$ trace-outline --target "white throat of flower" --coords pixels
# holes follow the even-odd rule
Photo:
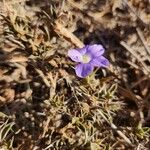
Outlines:
[[[91,59],[90,55],[86,54],[85,53],[82,57],[82,63],[89,63]]]

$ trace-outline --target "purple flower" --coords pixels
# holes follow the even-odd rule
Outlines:
[[[76,65],[75,70],[77,76],[83,78],[87,76],[93,71],[94,67],[107,67],[109,65],[109,61],[103,56],[102,56],[105,50],[102,45],[98,44],[93,44],[95,45],[86,45],[85,47],[77,49],[72,49],[68,51],[68,56],[74,61],[80,63]]]

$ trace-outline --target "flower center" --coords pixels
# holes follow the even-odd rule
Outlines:
[[[91,59],[91,57],[87,54],[86,54],[82,56],[82,62],[85,63],[89,63]]]

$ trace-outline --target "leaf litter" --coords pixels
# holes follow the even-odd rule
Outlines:
[[[149,29],[150,25],[150,1],[132,0],[127,1],[111,0],[106,0],[102,1],[96,0],[91,0],[87,1],[83,0],[46,0],[42,1],[24,0],[5,1],[0,1],[1,6],[0,11],[0,77],[0,149],[35,149],[66,150],[87,149],[91,150],[110,149],[133,149],[148,150],[150,143],[150,96],[149,92],[150,86],[150,33]],[[76,76],[73,68],[74,64],[67,56],[68,50],[74,48],[81,48],[87,44],[102,44],[106,50],[106,55],[112,65],[107,69],[95,69],[93,73],[85,79],[81,79]]]

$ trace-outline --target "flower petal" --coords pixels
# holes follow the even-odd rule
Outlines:
[[[78,50],[72,49],[68,51],[68,55],[73,61],[77,62],[81,62],[82,56],[82,55]]]
[[[105,50],[103,46],[99,44],[95,44],[93,45],[89,45],[87,49],[88,54],[89,53],[94,57],[99,57],[103,54]]]
[[[84,46],[83,48],[78,49],[81,54],[84,55],[86,54],[88,46]]]
[[[75,68],[76,75],[79,77],[84,78],[87,76],[93,71],[94,67],[93,65],[89,64],[84,64],[80,63],[82,64],[78,64]]]
[[[91,60],[93,61],[89,62],[94,66],[101,67],[107,67],[109,64],[109,62],[105,57],[101,56],[102,57],[98,57]]]

